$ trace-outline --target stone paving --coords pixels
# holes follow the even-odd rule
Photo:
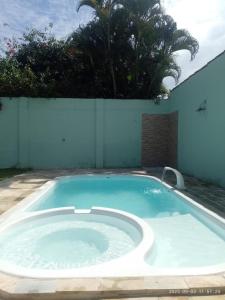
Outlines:
[[[123,300],[224,300],[225,298],[225,296],[223,295],[219,295],[215,296],[215,295],[213,296],[193,296],[187,297],[189,296],[173,297],[156,297],[134,298],[123,298]],[[114,300],[117,298],[110,298],[112,299],[107,299],[109,300]],[[106,299],[102,299],[105,300],[107,300]]]
[[[210,276],[169,277],[165,278],[149,278],[129,280],[123,279],[114,280],[100,279],[102,288],[102,282],[108,290],[108,294],[104,295],[104,291],[99,291],[95,294],[99,280],[95,279],[89,280],[86,286],[91,287],[94,285],[94,292],[85,296],[86,298],[79,296],[79,289],[83,292],[85,288],[83,285],[86,280],[76,279],[60,280],[56,286],[54,282],[27,279],[12,277],[0,273],[0,299],[40,299],[70,299],[111,299],[166,300],[178,299],[183,300],[225,300],[225,274]],[[5,212],[33,192],[47,181],[58,176],[77,174],[100,173],[104,173],[108,174],[113,173],[146,174],[161,177],[162,169],[147,169],[143,170],[139,169],[115,170],[53,170],[49,171],[45,170],[35,171],[15,176],[9,179],[0,182],[0,214]],[[225,216],[225,189],[201,181],[195,178],[188,176],[184,176],[187,189],[184,193],[217,213],[223,217]],[[211,287],[219,288],[223,295],[199,296],[191,296],[192,289],[197,288],[201,288],[205,289],[203,294],[207,294],[215,290],[205,290]],[[168,287],[173,287],[177,290],[183,288],[184,285],[184,290],[188,293],[182,296],[182,290],[179,294],[179,298],[176,293],[171,297],[169,297]],[[174,176],[168,173],[167,180],[168,183],[174,183]],[[167,297],[159,297],[161,289],[167,292]],[[125,298],[131,294],[135,297],[140,294],[140,298]],[[137,291],[132,294],[128,291],[135,289],[137,286]],[[48,297],[44,290],[42,295],[43,283],[45,291],[47,288]],[[76,294],[68,295],[68,289]],[[109,281],[114,285],[108,287]],[[113,287],[117,287],[114,293]],[[34,296],[31,292],[35,290]],[[152,297],[145,297],[150,294]],[[6,294],[8,289],[10,294]],[[67,294],[63,294],[65,290]],[[4,291],[2,295],[1,290]]]

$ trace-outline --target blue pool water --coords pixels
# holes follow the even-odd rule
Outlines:
[[[27,209],[30,211],[35,211],[59,207],[74,206],[78,209],[86,209],[95,206],[111,208],[122,210],[133,214],[145,220],[152,227],[155,237],[154,247],[155,251],[146,257],[146,261],[149,265],[158,268],[171,268],[202,267],[225,264],[225,229],[203,213],[201,209],[197,208],[176,194],[158,181],[150,178],[140,176],[112,175],[87,175],[83,176],[75,176],[59,180],[53,188]]]
[[[141,236],[137,232],[136,228],[129,224],[125,225],[129,230],[130,234],[123,230],[123,222],[109,215],[103,223],[99,216],[93,216],[89,219],[85,215],[64,214],[49,216],[25,222],[11,228],[7,233],[0,235],[0,268],[2,263],[14,265],[17,268],[52,270],[63,270],[100,264],[124,255],[130,252],[140,241]]]
[[[163,186],[160,182],[143,177],[133,176],[118,176],[120,175],[108,176],[95,175],[93,176],[78,176],[60,180],[53,189],[52,189],[36,203],[29,208],[32,211],[69,206],[74,206],[78,209],[84,209],[96,206],[111,208],[123,210],[136,215],[142,218],[146,218],[161,217],[171,215],[188,213],[190,211],[190,207],[184,202],[179,199],[176,195]]]

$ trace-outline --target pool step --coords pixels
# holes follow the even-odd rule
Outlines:
[[[156,254],[153,260],[150,257],[148,261],[152,265],[160,267],[169,267],[173,268],[207,266],[218,264],[225,263],[225,259],[224,255],[225,251],[225,241],[203,224],[191,215],[189,213],[184,215],[180,215],[161,218],[149,219],[145,219],[152,228],[155,234]]]

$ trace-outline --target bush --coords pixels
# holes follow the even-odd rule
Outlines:
[[[145,98],[149,99],[164,97],[168,92],[163,83],[163,79],[168,76],[172,77],[177,81],[180,75],[180,69],[174,58],[174,52],[181,50],[188,50],[193,58],[198,50],[198,42],[185,30],[179,30],[173,19],[164,13],[159,0],[139,0],[97,1],[81,0],[79,6],[88,5],[94,9],[95,17],[88,24],[72,33],[67,40],[58,40],[51,34],[47,28],[43,31],[33,30],[24,34],[22,38],[17,40],[6,40],[7,51],[0,61],[0,96],[63,97],[92,98]]]

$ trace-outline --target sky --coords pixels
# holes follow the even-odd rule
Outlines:
[[[185,28],[199,41],[200,47],[199,51],[194,60],[190,62],[190,55],[187,51],[176,52],[176,59],[182,70],[182,74],[179,83],[203,66],[220,53],[225,50],[225,0],[161,0],[167,14],[171,15],[177,23],[178,28]],[[54,24],[52,31],[57,37],[62,38],[67,36],[71,31],[75,29],[81,24],[87,23],[93,15],[91,10],[87,8],[81,8],[79,13],[76,12],[77,0],[0,0],[0,38],[13,36],[18,37],[27,29],[32,28],[42,29],[50,23]],[[169,88],[173,88],[175,84],[172,78],[164,81]]]
[[[178,28],[186,28],[191,34],[194,37],[198,40],[200,48],[194,60],[190,62],[190,54],[185,51],[180,52],[176,59],[182,70],[182,74],[179,82],[181,82],[199,69],[223,51],[225,50],[225,0],[162,0],[167,14],[172,16],[177,23]],[[174,85],[174,80],[170,79],[165,81],[171,89]]]

